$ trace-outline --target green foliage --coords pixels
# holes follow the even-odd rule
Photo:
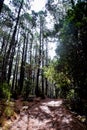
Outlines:
[[[86,52],[87,44],[87,37],[86,39],[87,31],[87,12],[87,3],[85,2],[78,2],[74,7],[74,8],[68,10],[68,11],[63,23],[63,27],[61,28],[59,37],[60,39],[60,46],[59,44],[56,51],[60,58],[59,57],[60,66],[59,64],[56,68],[57,71],[63,71],[63,72],[65,76],[67,72],[67,74],[73,82],[74,89],[76,89],[76,92],[80,98],[86,98],[87,90],[86,88],[87,84],[87,65],[87,50]]]
[[[59,63],[56,63],[59,61],[55,60],[53,61],[51,62],[53,63],[49,63],[51,64],[47,67],[44,67],[44,74],[45,76],[48,80],[49,81],[55,85],[56,93],[56,97],[60,96],[64,98],[66,98],[70,88],[71,82],[71,80],[67,74],[68,73],[64,73],[62,69],[60,70],[61,69],[57,70],[57,69],[59,65]]]
[[[0,94],[1,96],[0,97],[7,99],[5,100],[10,100],[11,93],[10,90],[10,86],[6,83],[2,83],[4,84],[0,84]]]
[[[74,89],[70,89],[67,95],[67,99],[70,100],[74,99],[75,97],[75,90]]]
[[[32,21],[32,16],[28,13],[23,13],[25,14],[21,15],[20,19],[21,17],[21,20],[25,20],[25,18],[28,22]]]
[[[21,2],[23,1],[21,0],[12,0],[12,4],[16,7],[19,7]]]
[[[10,12],[11,12],[11,9],[5,4],[3,4],[3,8],[2,11],[5,11],[3,10]]]
[[[3,21],[3,24],[9,28],[11,28],[13,25],[12,21],[9,19],[5,19],[7,20]]]
[[[9,118],[14,114],[14,110],[9,106],[7,106],[4,111],[4,113],[5,117]]]
[[[54,68],[51,64],[49,67],[44,67],[44,74],[47,79],[51,82],[55,81],[54,80],[53,78],[54,72],[55,74]]]

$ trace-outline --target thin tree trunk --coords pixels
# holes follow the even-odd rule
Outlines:
[[[42,74],[41,75],[42,75],[42,95],[44,99],[44,70],[43,69],[44,68],[44,42],[43,42],[43,25],[42,25]],[[42,23],[43,24],[43,23]]]
[[[11,74],[13,62],[14,57],[17,43],[18,43],[18,39],[20,27],[19,26],[17,33],[17,40],[15,42],[14,46],[12,47],[12,51],[10,55],[10,56],[9,60],[10,58],[9,65],[9,66],[7,78],[7,82],[9,85]]]
[[[32,45],[33,39],[33,35],[32,33],[32,38],[30,44],[30,64],[32,64]]]
[[[48,65],[48,43],[46,38],[46,68]],[[46,77],[46,97],[48,94],[48,82]]]
[[[9,63],[9,66],[7,78],[7,82],[9,85],[11,75],[12,67],[14,57],[15,53],[15,49],[17,42],[16,40],[13,50],[12,48],[12,50]]]
[[[5,37],[4,35],[3,40],[0,53],[2,54],[4,52],[5,44]]]
[[[3,6],[3,4],[4,0],[0,0],[0,14]]]
[[[11,92],[13,93],[15,89],[14,86],[15,80],[16,68],[16,63],[15,66],[13,73],[13,78],[12,83]]]
[[[25,68],[24,70],[25,65],[24,61],[25,49],[25,45],[26,37],[24,37],[24,41],[23,50],[21,63],[20,74],[19,86],[20,90],[20,95],[21,93],[23,88],[24,76],[24,72]]]
[[[25,73],[25,67],[27,55],[28,41],[29,32],[28,32],[27,36],[27,40],[25,35],[24,39],[24,43],[23,48],[22,59],[20,73],[20,82],[19,80],[20,88],[20,95],[23,89],[23,86]]]
[[[40,43],[39,52],[38,65],[37,73],[36,80],[36,84],[35,93],[37,97],[40,95],[39,90],[39,77],[40,71],[41,59],[41,18],[40,21]]]
[[[13,74],[12,89],[12,91],[15,91],[17,89],[18,85],[18,74],[19,62],[20,58],[19,60],[20,47],[20,42],[19,40],[18,47],[16,58],[15,68]]]

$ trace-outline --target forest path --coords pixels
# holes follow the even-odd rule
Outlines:
[[[80,121],[76,119],[72,113],[68,110],[67,110],[63,104],[63,103],[62,99],[58,100],[52,100],[48,99],[50,100],[45,100],[37,103],[31,106],[32,107],[27,106],[23,106],[22,110],[21,110],[19,118],[16,120],[15,120],[10,129],[11,130],[87,130],[84,127],[84,126]]]

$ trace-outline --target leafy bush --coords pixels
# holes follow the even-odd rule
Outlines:
[[[67,99],[71,100],[74,99],[75,95],[75,93],[74,89],[71,89],[67,95]]]
[[[5,117],[9,118],[14,114],[14,110],[9,106],[7,106],[4,111],[4,113]]]
[[[4,84],[0,85],[0,97],[2,98],[6,98],[4,99],[10,100],[11,93],[10,90],[10,86],[6,83],[2,83]]]

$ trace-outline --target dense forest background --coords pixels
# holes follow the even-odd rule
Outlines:
[[[87,0],[58,0],[60,1],[54,0],[47,0],[44,11],[42,10],[38,12],[31,11],[31,0],[13,0],[9,1],[9,5],[5,4],[2,0],[0,0],[0,98],[5,100],[13,98],[17,99],[20,95],[26,100],[32,95],[43,98],[47,97],[52,98],[61,98],[68,99],[73,110],[74,110],[82,114],[87,116]],[[50,58],[49,53],[49,42],[56,44],[56,56],[52,59]],[[52,20],[49,26],[47,26],[47,19],[48,15],[52,16]]]

